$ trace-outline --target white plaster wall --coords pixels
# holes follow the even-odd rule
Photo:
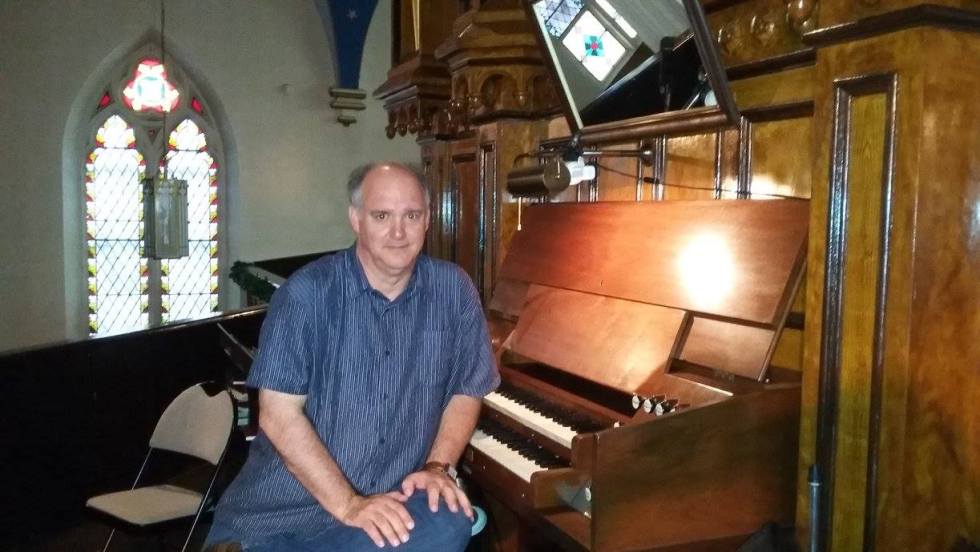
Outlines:
[[[166,0],[166,38],[168,51],[198,83],[217,115],[226,149],[225,174],[227,260],[254,260],[346,247],[353,239],[346,222],[345,174],[357,164],[374,159],[416,160],[419,151],[411,138],[388,140],[384,135],[386,116],[379,102],[370,98],[356,125],[345,128],[335,121],[327,89],[334,84],[333,50],[311,0]],[[81,181],[63,190],[63,184],[81,168],[85,136],[75,136],[73,128],[84,127],[112,66],[159,30],[158,0],[3,0],[0,4],[0,351],[84,335],[84,286],[81,269],[81,196]],[[383,81],[390,62],[390,2],[380,1],[373,17],[362,66],[361,87],[370,92]],[[236,306],[233,292],[226,306]]]

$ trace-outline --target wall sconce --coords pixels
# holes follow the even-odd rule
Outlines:
[[[167,179],[162,178],[148,178],[143,180],[144,208],[144,254],[147,259],[173,259],[187,256],[189,252],[188,241],[187,180]]]
[[[539,197],[556,194],[564,190],[571,185],[575,185],[586,180],[591,180],[595,178],[595,167],[591,165],[586,165],[581,157],[571,161],[565,161],[555,156],[546,158],[543,163],[511,170],[507,173],[506,188],[511,195],[518,198],[531,197]]]

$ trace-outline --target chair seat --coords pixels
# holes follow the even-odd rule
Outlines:
[[[159,485],[99,495],[88,500],[86,506],[138,526],[144,526],[166,521],[195,515],[202,499],[202,495],[194,491],[171,485]]]

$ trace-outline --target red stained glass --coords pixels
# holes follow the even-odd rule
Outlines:
[[[99,109],[102,109],[108,106],[112,102],[111,97],[108,91],[105,91],[98,104]]]
[[[203,115],[203,105],[197,97],[193,97],[191,100],[191,108],[196,112]]]
[[[139,63],[132,79],[125,86],[123,90],[123,100],[126,105],[136,111],[172,112],[178,105],[180,93],[168,79],[165,67],[156,59],[144,59]]]

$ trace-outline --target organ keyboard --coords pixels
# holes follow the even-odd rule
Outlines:
[[[733,201],[535,205],[528,210],[523,231],[515,235],[488,308],[488,319],[502,380],[501,388],[485,397],[480,422],[463,457],[462,470],[495,503],[550,536],[562,549],[603,551],[700,549],[738,542],[766,522],[791,522],[794,513],[799,381],[769,370],[770,359],[802,274],[808,211],[805,200],[765,201]]]

